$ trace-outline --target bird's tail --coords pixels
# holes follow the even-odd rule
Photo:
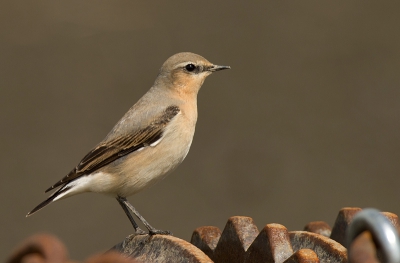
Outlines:
[[[67,185],[64,185],[51,195],[44,201],[42,202],[38,205],[31,211],[26,215],[26,217],[30,216],[43,208],[54,201],[56,201],[53,199],[55,199],[61,194],[66,192],[66,191],[71,188]]]

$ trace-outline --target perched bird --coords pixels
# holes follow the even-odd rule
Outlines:
[[[187,155],[193,139],[197,117],[197,94],[207,76],[216,71],[231,68],[227,66],[214,65],[204,58],[196,54],[186,52],[173,55],[164,62],[153,85],[147,93],[133,106],[128,111],[103,140],[82,159],[78,165],[64,177],[45,191],[57,190],[26,215],[29,216],[51,203],[80,193],[91,192],[107,194],[116,198],[131,222],[137,235],[147,233],[139,228],[132,216],[130,211],[139,218],[148,230],[150,235],[159,234],[170,234],[169,231],[158,230],[151,226],[125,198],[128,197],[158,182],[181,163]]]

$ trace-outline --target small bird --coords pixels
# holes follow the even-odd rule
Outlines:
[[[192,143],[197,119],[197,94],[207,76],[214,72],[231,68],[227,66],[214,65],[200,55],[188,52],[184,52],[173,55],[164,62],[152,87],[119,121],[104,139],[85,156],[75,168],[49,188],[45,192],[56,189],[54,193],[28,213],[27,217],[33,214],[52,202],[85,192],[103,193],[116,198],[133,226],[136,234],[146,234],[137,224],[130,212],[140,219],[147,229],[150,235],[159,234],[172,234],[168,231],[158,230],[150,225],[128,201],[126,197],[133,195],[161,180],[184,160]]]

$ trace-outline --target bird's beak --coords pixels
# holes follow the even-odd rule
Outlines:
[[[218,71],[226,69],[231,69],[231,67],[229,66],[213,65],[208,69],[208,70],[212,72]]]

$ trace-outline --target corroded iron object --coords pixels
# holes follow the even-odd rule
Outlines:
[[[100,254],[92,256],[84,262],[87,263],[141,263],[133,259],[128,257],[120,253],[114,251],[110,251],[104,254]],[[71,263],[79,263],[77,262],[68,262]]]
[[[363,209],[359,208],[351,207],[347,207],[340,210],[335,222],[330,238],[336,241],[344,246],[346,245],[346,231],[350,223],[355,215]]]
[[[67,251],[63,243],[57,238],[51,235],[45,234],[38,234],[28,238],[21,243],[14,251],[6,262],[9,263],[76,263],[78,262],[69,260]],[[126,256],[116,252],[107,252],[91,257],[84,262],[89,263],[137,263],[137,261],[131,258],[126,257]]]
[[[284,226],[277,224],[267,224],[259,233],[252,219],[248,217],[231,217],[228,221],[219,239],[217,239],[220,232],[218,228],[214,227],[205,227],[196,229],[192,237],[192,243],[202,249],[216,263],[228,262],[237,263],[256,263],[260,262],[275,263],[293,263],[297,262],[302,263],[320,262],[339,263],[347,263],[347,250],[340,244],[329,238],[319,234],[303,231],[288,232]],[[219,242],[216,247],[215,242]]]
[[[255,263],[261,262],[274,263],[375,263],[400,263],[400,239],[398,235],[399,219],[394,213],[374,211],[373,215],[368,214],[369,209],[362,210],[358,208],[342,208],[339,213],[329,239],[330,226],[326,223],[321,221],[311,222],[305,226],[304,231],[296,231],[288,232],[284,226],[277,224],[267,224],[260,232],[250,217],[236,216],[229,218],[223,231],[216,227],[211,226],[199,227],[193,233],[190,243],[172,236],[158,235],[151,236],[145,235],[132,235],[106,253],[97,255],[88,259],[85,263],[97,263],[172,262],[202,263],[206,262]],[[52,236],[43,234],[33,236],[25,240],[11,255],[6,263],[74,263],[68,260],[67,251],[61,241]],[[346,241],[346,235],[349,243],[349,252],[343,245]],[[387,252],[389,247],[397,249],[399,253]],[[359,218],[363,215],[368,215],[361,222]],[[387,242],[393,242],[397,244],[392,246]]]
[[[323,221],[315,221],[308,223],[303,230],[306,231],[311,232],[322,235],[328,237],[330,237],[332,231],[330,225]]]
[[[246,252],[246,258],[245,262],[269,262],[282,263],[287,259],[293,254],[293,250],[290,241],[289,235],[287,229],[283,225],[277,224],[267,224],[260,232],[257,237]]]
[[[117,251],[138,261],[139,262],[149,262],[147,263],[157,262],[192,263],[208,263],[212,262],[210,258],[199,249],[186,241],[172,236],[162,235],[156,235],[152,236],[146,235],[132,235],[128,237],[121,243],[113,247],[112,250]]]
[[[364,231],[364,232],[355,238],[355,239],[350,246],[349,253],[348,258],[349,256],[349,261],[352,263],[379,263],[380,261],[377,257],[377,250],[373,240],[372,237],[371,233],[367,231]]]
[[[213,254],[216,247],[221,236],[221,231],[219,228],[212,226],[203,226],[205,227],[200,227],[195,230],[192,235],[190,243],[194,245],[204,252],[208,257],[213,258]]]
[[[340,263],[347,263],[347,249],[337,242],[331,239],[321,235],[305,231],[293,231],[289,232],[291,243],[294,251],[307,248],[315,251],[318,257],[321,262]]]
[[[259,233],[258,229],[254,223],[252,218],[248,217],[240,216],[234,216],[229,219],[225,226],[213,255],[212,259],[216,262],[244,262],[245,258],[245,254],[247,250]]]
[[[296,251],[293,255],[283,262],[286,263],[318,263],[320,262],[318,257],[316,253],[313,250],[309,249],[303,249]]]
[[[11,255],[7,261],[7,263],[31,262],[44,263],[67,263],[67,251],[63,243],[59,239],[54,236],[46,234],[39,234],[30,237],[23,241],[11,254]]]

